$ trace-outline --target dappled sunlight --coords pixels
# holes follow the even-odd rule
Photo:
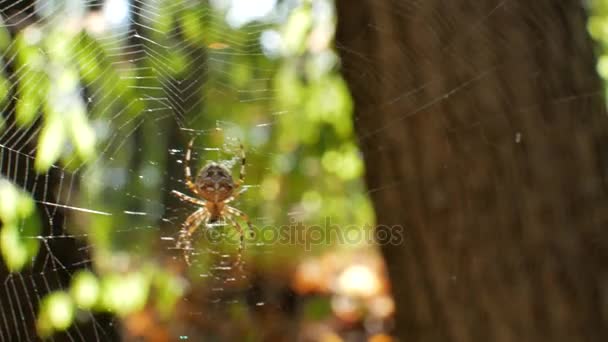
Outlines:
[[[298,336],[340,341],[345,332],[378,339],[390,332],[393,304],[381,259],[376,253],[373,235],[374,215],[362,179],[364,168],[354,135],[351,101],[346,84],[338,72],[339,61],[332,45],[336,17],[330,1],[292,2],[211,1],[211,5],[195,2],[105,0],[98,5],[40,5],[34,9],[38,14],[17,30],[12,26],[0,27],[0,44],[4,61],[14,60],[13,68],[4,68],[0,77],[3,111],[0,121],[2,251],[2,259],[11,272],[5,282],[28,294],[27,300],[12,292],[4,299],[14,304],[4,318],[28,306],[24,325],[9,333],[80,339],[91,330],[96,341],[115,334],[153,341],[241,337],[263,339],[289,327]],[[209,164],[220,165],[232,183],[206,182],[198,174]],[[210,200],[213,186],[240,185],[216,203]],[[208,213],[192,214],[204,207]]]

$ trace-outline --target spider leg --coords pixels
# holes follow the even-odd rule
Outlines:
[[[244,148],[241,142],[239,145],[239,151],[241,163],[241,165],[239,173],[239,178],[237,182],[235,182],[235,190],[240,188],[240,187],[244,182],[246,173],[245,169],[246,161],[246,156]],[[238,192],[236,196],[238,196]]]
[[[241,163],[241,167],[239,173],[239,178],[235,183],[234,190],[234,194],[222,202],[225,203],[229,203],[233,201],[239,197],[242,192],[244,192],[244,189],[240,189],[242,185],[244,182],[245,176],[245,172],[246,158],[243,145],[239,144],[240,155]]]
[[[185,175],[186,181],[185,179],[186,184],[191,191],[195,194],[200,196],[197,186],[194,183],[192,179],[192,175],[190,166],[190,162],[192,153],[192,149],[195,138],[192,138],[189,142],[186,153],[185,160]]]
[[[253,228],[253,226],[247,214],[237,209],[227,205],[225,207],[228,212],[233,215],[235,215],[239,217],[245,221],[248,227],[250,232],[252,232]]]
[[[227,204],[234,201],[235,200],[246,190],[244,189],[242,189],[235,194],[231,196],[223,201],[224,204]],[[236,191],[239,188],[235,188]]]
[[[244,235],[243,230],[241,226],[232,216],[232,214],[228,213],[229,214],[224,216],[225,220],[229,221],[237,230],[240,236],[240,241],[237,260],[235,264],[238,265],[241,263],[242,256],[244,247]]]
[[[184,258],[187,264],[190,265],[189,253],[192,249],[191,236],[194,232],[201,224],[207,220],[209,216],[209,212],[204,208],[200,208],[192,214],[185,220],[179,235],[177,245],[177,249],[182,249],[184,254]]]
[[[173,189],[171,193],[177,197],[181,200],[187,202],[200,206],[205,206],[206,202],[203,200],[198,199],[184,194]]]
[[[209,218],[209,212],[204,208],[199,208],[196,212],[189,216],[185,221],[182,229],[186,231],[189,238],[194,232],[203,222]]]

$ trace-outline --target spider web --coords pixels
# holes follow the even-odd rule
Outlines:
[[[77,94],[91,113],[90,120],[101,143],[98,154],[87,167],[69,163],[54,163],[47,172],[39,175],[33,170],[38,147],[36,142],[45,121],[41,118],[28,128],[19,128],[16,122],[15,102],[8,102],[2,110],[8,124],[0,134],[0,169],[3,176],[33,196],[45,224],[40,235],[27,237],[41,241],[40,253],[27,272],[7,273],[0,291],[0,341],[36,340],[35,325],[38,307],[45,294],[58,289],[67,289],[74,272],[83,269],[93,269],[92,252],[97,247],[91,232],[99,228],[96,222],[112,221],[115,244],[136,255],[140,249],[144,258],[155,245],[166,252],[166,258],[178,262],[184,256],[174,247],[182,221],[196,209],[171,196],[172,189],[191,195],[184,184],[184,157],[187,140],[196,136],[192,166],[193,172],[210,160],[220,161],[230,168],[237,159],[235,149],[241,141],[246,145],[248,158],[262,162],[271,156],[267,153],[258,152],[258,147],[266,141],[276,116],[288,114],[268,105],[273,97],[266,70],[243,63],[244,57],[257,56],[264,59],[259,42],[259,35],[268,29],[268,24],[249,24],[247,37],[238,39],[212,26],[207,31],[214,39],[207,50],[184,38],[185,33],[174,29],[159,33],[160,20],[177,17],[193,7],[209,22],[224,22],[223,12],[201,1],[64,1],[0,1],[3,26],[14,34],[26,29],[36,39],[45,31],[73,25],[74,29],[88,32],[71,41],[72,47],[81,47],[79,59],[93,63],[101,60],[102,70],[87,78]],[[245,273],[234,267],[235,244],[222,249],[212,244],[199,245],[195,242],[194,262],[189,272],[194,278],[210,278],[210,302],[225,303],[228,299],[222,294],[236,277],[246,279]],[[115,318],[87,313],[73,327],[57,338],[75,341],[94,335],[98,341],[116,339],[112,331]],[[210,96],[220,96],[237,106],[245,104],[256,107],[261,115],[236,122],[230,113],[218,113],[203,104],[211,101]],[[16,94],[16,83],[37,81],[28,75],[29,68],[17,68],[12,62],[18,58],[12,43],[1,56],[5,64],[3,72],[11,83],[9,93]],[[245,179],[242,197],[233,205],[244,210],[252,206],[247,197],[257,189],[255,174]],[[259,76],[240,88],[228,82],[229,71],[236,68]],[[220,239],[235,235],[223,221],[208,227],[218,232]],[[178,57],[189,76],[176,72]],[[143,262],[135,257],[118,268],[129,269],[131,263]],[[155,141],[144,141],[142,131],[150,132]],[[251,215],[254,224],[265,221],[263,217]],[[119,76],[118,80],[103,76],[113,72]],[[157,153],[141,145],[152,146],[159,145]],[[244,140],[246,135],[253,135],[259,139]],[[126,186],[134,182],[140,186]],[[200,233],[193,238],[201,240]]]
[[[20,340],[35,340],[36,309],[43,296],[53,290],[67,288],[74,271],[93,267],[91,253],[97,247],[91,240],[92,231],[81,227],[111,217],[118,245],[148,255],[147,250],[157,247],[175,260],[182,258],[182,252],[175,249],[180,223],[196,209],[169,195],[173,189],[190,195],[184,184],[184,157],[187,140],[196,136],[192,169],[197,170],[209,160],[224,161],[229,167],[237,161],[236,148],[241,141],[245,144],[249,163],[267,164],[276,155],[262,149],[276,123],[276,117],[295,114],[269,105],[276,97],[269,83],[268,69],[244,63],[241,56],[258,56],[263,59],[258,37],[268,30],[268,24],[251,24],[245,38],[210,28],[214,38],[205,50],[180,36],[185,33],[171,30],[166,34],[155,29],[162,19],[160,12],[175,16],[189,6],[203,9],[209,21],[224,21],[225,17],[201,1],[151,1],[136,0],[127,5],[125,22],[96,37],[101,49],[85,51],[85,58],[106,58],[110,61],[97,76],[87,81],[82,95],[101,143],[96,159],[85,167],[55,163],[46,173],[39,175],[33,171],[37,149],[36,140],[41,128],[40,122],[27,129],[18,128],[13,120],[0,134],[0,170],[3,176],[33,195],[45,222],[45,230],[39,235],[30,237],[41,241],[41,250],[30,271],[7,274],[0,289],[0,341],[9,341],[15,336]],[[235,245],[224,247],[207,243],[199,236],[190,275],[211,280],[209,301],[223,305],[238,298],[230,292],[251,280],[233,267]],[[51,27],[63,18],[52,1],[0,1],[0,7],[5,27],[12,31],[34,24],[43,27]],[[64,335],[71,341],[84,340],[90,328],[98,341],[113,339],[113,317],[87,314]],[[272,223],[273,218],[255,214],[261,175],[248,173],[245,182],[245,191],[235,206],[250,214],[255,226]],[[478,73],[477,77],[447,90],[427,103],[395,118],[395,122],[419,114],[491,74],[500,64]],[[81,22],[95,23],[104,9],[99,1],[73,1]],[[221,76],[236,68],[260,76],[245,84],[233,84]],[[211,104],[218,100],[233,103],[235,112],[243,112],[243,106],[253,106],[256,112],[243,117],[219,111]],[[471,31],[492,19],[492,15],[509,1],[501,1],[471,25]],[[389,106],[432,85],[423,84],[414,89],[407,89],[384,105]],[[24,78],[27,71],[3,67],[12,84]],[[115,69],[127,83],[126,89],[101,75]],[[245,254],[273,253],[266,245],[246,245]],[[176,61],[170,58],[184,58],[190,75],[176,75]],[[361,144],[373,144],[375,135],[381,134],[386,126],[361,138]],[[235,234],[224,223],[210,227],[226,236]],[[2,110],[5,118],[15,117],[15,107],[9,103]],[[1,57],[6,63],[17,58],[10,49],[5,49]],[[151,153],[149,146],[161,145],[160,153]],[[467,32],[458,32],[453,39],[466,39]],[[168,56],[167,50],[181,51],[181,56]],[[400,180],[390,180],[383,187],[394,187]],[[141,188],[127,187],[131,183],[141,184]],[[205,314],[193,308],[192,315]],[[215,5],[222,7],[223,1],[214,1]],[[449,54],[449,42],[443,52]],[[207,90],[200,96],[203,84]],[[99,196],[86,196],[91,191]],[[90,44],[78,39],[78,44]],[[596,94],[582,94],[579,98]],[[132,267],[127,263],[119,267]]]

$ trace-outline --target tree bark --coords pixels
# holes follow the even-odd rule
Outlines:
[[[604,108],[603,87],[596,73],[592,45],[586,33],[586,17],[580,1],[468,0],[440,1],[338,0],[337,45],[355,104],[355,123],[367,170],[366,179],[380,225],[403,225],[405,238],[402,244],[381,244],[396,302],[395,335],[406,341],[608,341],[608,194],[607,190],[608,122]],[[377,230],[379,236],[386,233],[386,228]]]

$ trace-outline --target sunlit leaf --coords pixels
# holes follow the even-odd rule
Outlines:
[[[187,56],[185,52],[179,49],[171,50],[168,57],[169,69],[176,75],[182,74],[187,68],[189,62]]]
[[[19,194],[17,189],[11,183],[4,179],[0,179],[0,198],[2,199],[0,202],[0,217],[4,223],[10,222],[14,222],[17,217],[17,212],[16,207],[19,200]]]
[[[119,274],[105,276],[102,280],[101,289],[101,306],[121,316],[140,310],[145,305],[148,295],[150,284],[149,278],[142,272],[133,272],[135,273],[117,275]]]
[[[18,271],[22,269],[28,261],[37,254],[39,247],[39,240],[35,237],[39,234],[40,228],[40,223],[39,218],[35,210],[34,202],[29,195],[16,188],[13,184],[6,180],[0,178],[0,219],[3,224],[0,234],[0,250],[4,261],[10,271]]]
[[[104,53],[98,42],[87,35],[83,33],[77,42],[78,42],[74,56],[77,66],[80,71],[80,75],[83,81],[87,83],[93,83],[98,77],[103,76],[100,64],[105,58]],[[112,70],[108,70],[109,74],[113,72]]]
[[[99,113],[102,118],[113,111],[107,109],[112,105],[120,104],[119,99],[125,106],[121,108],[126,111],[129,117],[134,117],[144,112],[145,106],[141,101],[137,101],[138,94],[132,90],[136,85],[138,78],[147,76],[138,73],[131,69],[127,68],[118,70],[114,67],[109,66],[112,60],[108,55],[106,49],[96,40],[86,34],[81,34],[77,42],[76,50],[73,57],[76,62],[82,82],[95,91],[108,95],[97,99],[92,105],[101,109]]]
[[[2,200],[0,203],[0,216],[4,222],[11,222],[16,220],[16,219],[28,217],[34,212],[35,207],[34,202],[28,194],[18,189],[10,182],[4,179],[0,179],[0,197]]]
[[[287,55],[295,54],[299,54],[305,51],[306,47],[306,38],[311,27],[312,21],[312,17],[310,14],[310,10],[306,7],[301,7],[291,13],[287,23],[284,28],[283,32],[284,50]]]
[[[15,116],[16,123],[21,127],[26,127],[32,124],[38,115],[41,103],[40,99],[33,87],[34,84],[39,82],[39,79],[35,79],[32,77],[26,77],[19,83],[18,90],[18,96],[19,98],[16,103]]]
[[[0,106],[4,105],[7,101],[9,98],[9,93],[10,85],[9,81],[5,78],[3,74],[0,74]],[[0,115],[0,117],[0,122],[2,119]]]
[[[97,277],[89,271],[79,271],[74,276],[72,280],[70,292],[77,306],[84,309],[89,309],[93,307],[99,298],[100,291],[100,287]]]
[[[200,14],[196,11],[192,10],[182,11],[181,22],[181,27],[183,31],[185,38],[194,43],[202,44],[201,38],[203,34],[203,26],[201,22]]]
[[[324,153],[322,159],[322,166],[329,172],[337,174],[341,178],[345,180],[350,180],[361,176],[363,171],[363,162],[356,147],[351,144],[347,144],[340,150],[331,150]]]
[[[185,284],[183,280],[171,274],[163,272],[159,272],[154,279],[155,290],[157,298],[157,304],[161,315],[168,316],[172,311],[178,299],[184,294],[185,288]]]
[[[8,28],[1,20],[0,22],[0,50],[1,52],[5,52],[10,43],[11,39],[9,31],[8,32]]]
[[[47,118],[41,130],[35,162],[35,170],[39,173],[45,173],[59,158],[65,145],[66,139],[64,123],[62,119],[59,115],[54,115]]]
[[[11,223],[12,224],[4,224],[2,229],[0,232],[0,245],[3,259],[6,265],[11,272],[19,271],[26,263],[28,259],[27,250],[22,246],[17,226]]]
[[[31,26],[16,37],[17,65],[22,71],[18,80],[17,93],[18,100],[16,103],[15,115],[16,123],[21,127],[26,127],[32,124],[36,118],[42,103],[42,98],[47,94],[47,78],[43,71],[47,61],[43,53],[37,45],[39,38],[33,38],[41,35],[40,30]]]
[[[18,222],[5,223],[0,234],[0,243],[2,255],[4,261],[10,271],[15,272],[20,271],[26,264],[30,260],[37,255],[39,248],[39,240],[35,237],[39,234],[40,224],[37,216],[34,214],[21,221],[21,226]],[[22,228],[20,232],[19,226]]]
[[[171,15],[175,12],[168,8],[174,5],[171,1],[161,1],[158,5],[158,14],[150,24],[151,24],[154,30],[154,34],[160,37],[167,35],[172,28],[172,25],[174,21],[173,15]]]
[[[277,89],[277,98],[276,100],[281,106],[286,107],[299,106],[305,88],[301,86],[296,70],[295,65],[288,64],[280,68],[274,78],[275,85],[275,89]]]
[[[75,307],[72,299],[69,294],[63,291],[58,291],[45,296],[40,304],[40,311],[38,317],[37,327],[40,335],[43,337],[49,337],[54,331],[62,331],[68,328],[73,322],[75,314]]]
[[[88,160],[93,156],[94,152],[96,139],[94,131],[88,121],[83,106],[81,110],[77,110],[70,115],[71,121],[71,125],[69,126],[71,137],[76,149],[76,151],[82,160]]]

